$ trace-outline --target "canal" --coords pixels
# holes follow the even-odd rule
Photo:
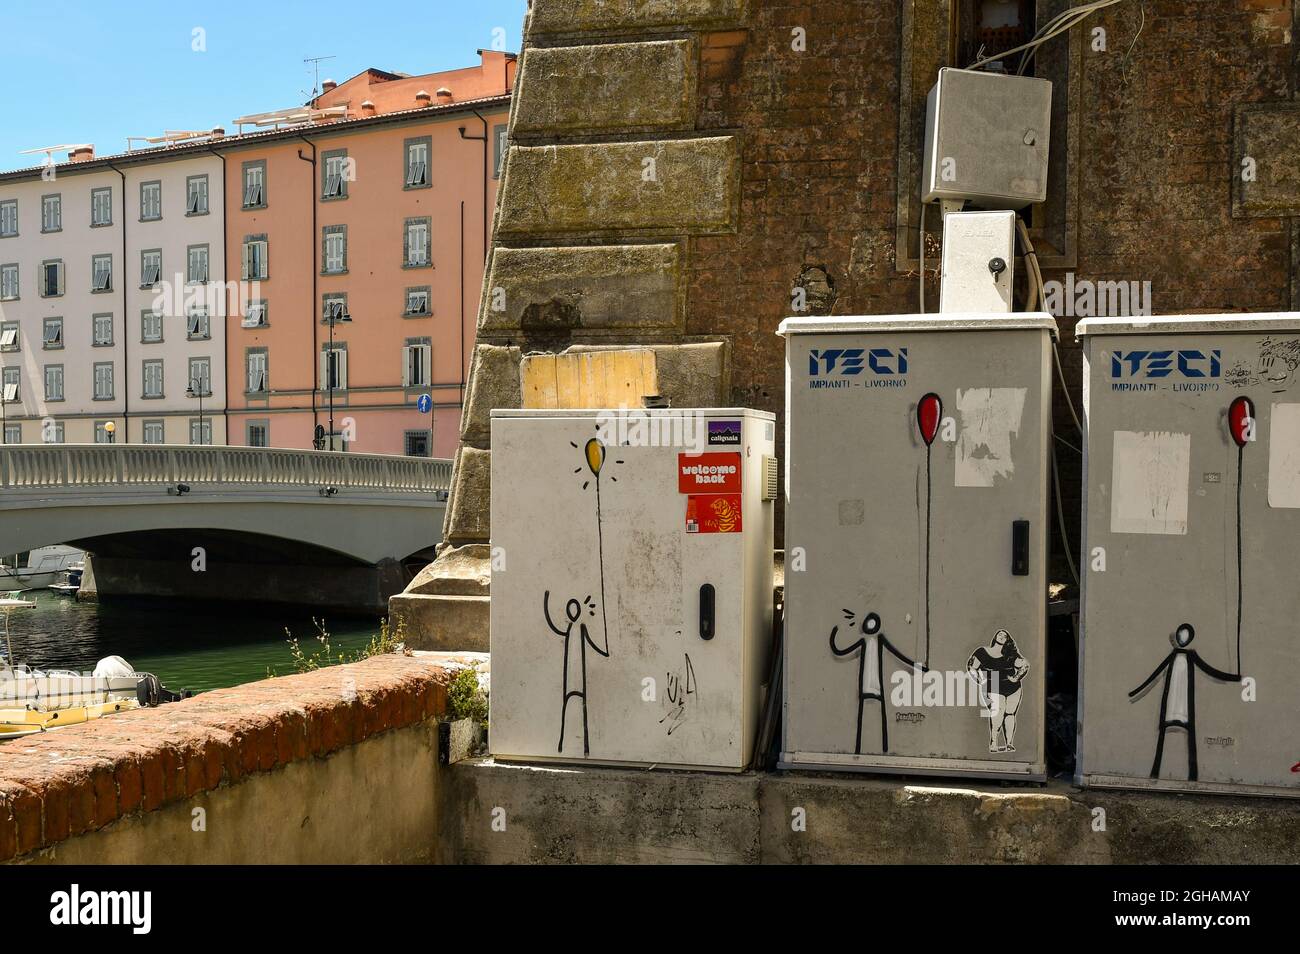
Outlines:
[[[24,592],[21,598],[36,601],[36,608],[13,611],[9,622],[15,662],[38,668],[60,668],[89,672],[103,656],[120,655],[138,671],[154,673],[169,690],[186,688],[199,692],[266,678],[270,669],[283,676],[296,672],[285,630],[296,636],[307,654],[318,648],[313,617],[323,620],[333,652],[350,652],[365,646],[379,630],[380,619],[315,612],[309,607],[257,606],[232,603],[208,604],[162,600],[115,600],[103,603],[81,603],[45,590]],[[0,642],[4,625],[0,618]]]

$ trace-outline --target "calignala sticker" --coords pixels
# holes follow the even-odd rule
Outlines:
[[[707,445],[712,446],[730,446],[739,447],[741,443],[741,422],[737,420],[710,420],[708,426]]]

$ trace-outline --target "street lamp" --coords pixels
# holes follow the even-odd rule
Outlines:
[[[335,380],[337,376],[338,362],[334,348],[334,324],[339,323],[349,323],[353,320],[343,304],[331,305],[328,321],[329,327],[329,342],[327,356],[325,364],[325,382],[328,392],[328,446],[330,450],[334,450],[333,444],[335,435],[334,416],[334,400]]]
[[[104,429],[107,436],[108,443],[114,443],[116,427],[115,421],[107,421],[104,426]]]
[[[206,391],[206,382],[204,377],[201,373],[198,377],[192,378],[186,392],[187,396],[191,398],[198,397],[199,407],[199,443],[205,443],[202,439],[204,434],[203,398]]]

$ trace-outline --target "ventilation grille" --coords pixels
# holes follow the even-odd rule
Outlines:
[[[762,500],[775,500],[778,492],[778,473],[777,458],[770,456],[764,456],[762,461],[763,495]]]

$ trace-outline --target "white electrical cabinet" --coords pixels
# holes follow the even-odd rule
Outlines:
[[[770,649],[773,599],[774,414],[746,409],[677,409],[644,411],[502,410],[492,412],[491,505],[492,544],[490,750],[496,758],[672,766],[739,771],[750,763]]]
[[[940,312],[990,313],[1008,313],[1012,312],[1015,268],[1015,213],[1008,211],[989,212],[950,212],[944,215],[940,304]]]
[[[1300,797],[1300,638],[1300,588],[1296,584],[1295,555],[1300,536],[1300,313],[1085,319],[1076,328],[1084,350],[1085,445],[1078,779],[1084,785]]]
[[[1050,359],[1056,321],[1048,314],[788,318],[780,328],[786,339],[787,388],[783,766],[1022,778],[1044,777],[1048,434],[1050,421]]]

